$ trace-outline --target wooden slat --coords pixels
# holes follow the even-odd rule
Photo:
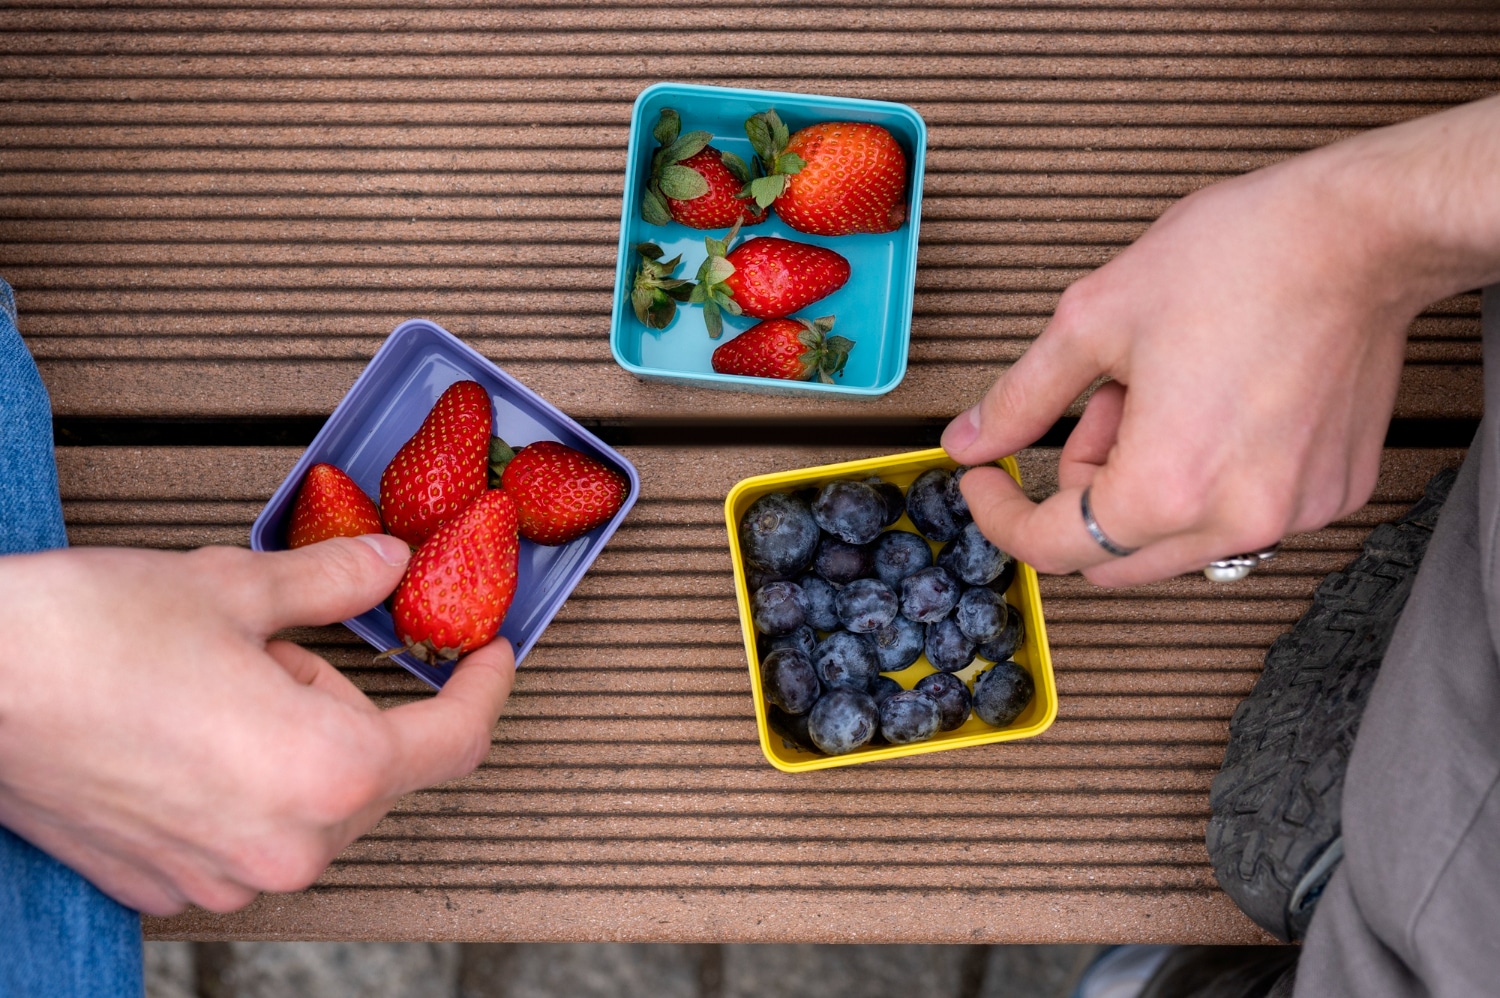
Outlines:
[[[758,752],[726,548],[721,498],[741,476],[869,455],[868,449],[801,447],[770,448],[626,447],[644,482],[641,501],[526,662],[485,764],[467,779],[406,796],[373,832],[348,849],[310,892],[261,900],[239,914],[148,921],[158,938],[514,938],[1093,941],[1104,940],[1265,941],[1215,888],[1201,843],[1209,782],[1217,768],[1231,712],[1255,680],[1266,645],[1303,612],[1319,579],[1351,558],[1370,526],[1400,514],[1433,470],[1458,462],[1455,451],[1387,450],[1377,493],[1366,509],[1324,530],[1291,538],[1273,568],[1230,588],[1190,576],[1125,591],[1100,591],[1075,577],[1042,580],[1057,673],[1061,713],[1051,731],[1028,741],[794,776],[773,770]],[[57,454],[72,542],[187,546],[246,541],[249,522],[300,452],[292,448],[63,448]],[[373,665],[370,650],[340,628],[304,628],[291,635],[330,659],[382,705],[427,694],[401,670]],[[1056,450],[1022,453],[1022,475],[1034,496],[1053,489]],[[849,910],[882,905],[882,918],[854,926]],[[929,917],[937,897],[945,917]]]

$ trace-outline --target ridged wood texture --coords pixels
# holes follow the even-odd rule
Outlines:
[[[1256,678],[1266,646],[1305,610],[1317,581],[1350,560],[1371,524],[1396,517],[1418,494],[1429,473],[1460,460],[1455,451],[1390,450],[1372,503],[1347,521],[1288,540],[1281,558],[1236,587],[1216,587],[1195,576],[1122,592],[1097,591],[1079,578],[1045,578],[1041,587],[1059,687],[1060,716],[1048,733],[1031,740],[800,775],[784,775],[765,762],[758,747],[725,540],[722,497],[740,477],[869,455],[847,447],[625,448],[643,479],[641,501],[524,664],[485,765],[467,779],[408,796],[303,894],[263,898],[241,913],[147,920],[155,938],[385,938],[814,941],[1267,941],[1214,885],[1203,843],[1209,784],[1221,760],[1229,716]],[[58,457],[72,543],[173,547],[246,542],[249,524],[298,455],[292,448],[61,448]],[[426,693],[402,671],[371,665],[372,650],[337,626],[295,633],[383,704]],[[1022,453],[1022,473],[1034,495],[1053,490],[1056,451]]]
[[[1254,2],[989,3],[977,0],[853,4],[780,0],[695,7],[650,0],[565,5],[529,0],[482,11],[458,2],[406,7],[341,2],[195,4],[125,0],[58,5],[13,0],[0,8],[0,269],[18,289],[26,332],[62,415],[327,414],[385,335],[401,319],[423,314],[458,333],[580,418],[703,417],[708,413],[943,417],[975,399],[1041,328],[1064,286],[1114,254],[1181,194],[1321,144],[1495,92],[1500,75],[1500,14],[1487,4],[1414,10],[1325,1],[1278,7]],[[932,127],[910,374],[899,389],[873,403],[735,396],[639,383],[612,364],[606,338],[628,113],[636,93],[662,79],[883,98],[913,104]],[[1481,407],[1474,296],[1438,303],[1415,324],[1397,414],[1474,417]]]

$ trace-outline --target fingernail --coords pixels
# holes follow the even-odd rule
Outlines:
[[[977,438],[979,431],[977,407],[973,407],[955,417],[946,428],[942,436],[941,443],[944,449],[953,454],[966,448]]]
[[[385,563],[394,566],[401,566],[406,564],[410,556],[410,547],[403,541],[387,534],[369,534],[359,536],[357,539],[371,546]]]

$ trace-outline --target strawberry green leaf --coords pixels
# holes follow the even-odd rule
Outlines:
[[[692,289],[687,300],[689,303],[703,303],[707,301],[708,293],[706,287],[701,283],[696,283]]]
[[[820,367],[820,380],[831,384],[833,376],[841,375],[847,362],[849,354],[855,346],[854,342],[843,336],[832,336],[827,338],[824,344],[824,357]]]
[[[776,160],[776,173],[789,175],[799,173],[807,164],[805,159],[795,153],[785,153]]]
[[[735,273],[735,267],[723,255],[712,255],[706,260],[700,279],[711,286],[722,283]]]
[[[765,112],[766,119],[770,127],[775,150],[779,154],[785,147],[789,140],[789,130],[773,108]]]
[[[688,302],[696,286],[693,282],[684,280],[669,282],[663,282],[662,288],[665,293],[675,300],[681,302]]]
[[[711,298],[707,298],[703,303],[703,316],[706,329],[712,339],[717,339],[722,335],[723,327],[719,305]]]
[[[751,197],[755,199],[757,205],[762,208],[768,207],[785,191],[787,184],[787,176],[780,174],[757,178],[751,181],[748,189]]]
[[[666,107],[661,112],[657,123],[653,131],[653,137],[664,147],[671,145],[677,138],[681,127],[680,117],[676,111]]]
[[[648,187],[642,202],[642,217],[647,223],[657,225],[668,225],[672,220],[666,201],[656,189]]]
[[[661,193],[670,199],[682,201],[691,200],[707,193],[709,189],[708,182],[696,171],[688,167],[673,164],[664,167],[661,173],[660,182]]]
[[[698,130],[686,134],[671,144],[664,152],[664,160],[670,164],[677,164],[701,151],[711,140],[711,135],[705,131]]]
[[[499,488],[501,484],[501,476],[505,467],[515,457],[515,451],[501,438],[497,436],[492,436],[489,443],[488,462],[488,483],[490,488]]]
[[[751,178],[749,167],[742,158],[732,152],[720,152],[721,160],[732,175],[743,184],[749,182]]]
[[[634,247],[639,254],[649,260],[654,261],[660,260],[664,253],[661,247],[655,244],[643,242],[635,245]]]
[[[716,303],[725,311],[737,316],[743,314],[741,306],[728,292],[718,288],[711,288],[709,292],[709,299]]]
[[[745,122],[745,132],[756,155],[765,163],[772,162],[780,150],[773,145],[772,128],[767,118],[772,112],[762,112],[751,116]]]

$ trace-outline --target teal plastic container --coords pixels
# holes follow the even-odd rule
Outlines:
[[[892,391],[905,375],[909,349],[926,144],[926,124],[911,107],[889,102],[662,82],[645,89],[636,100],[631,121],[611,330],[611,350],[620,366],[640,378],[704,387],[780,393],[875,397]],[[664,226],[650,224],[641,216],[641,203],[657,143],[651,133],[663,108],[674,108],[682,118],[682,131],[708,130],[713,147],[740,155],[748,164],[754,156],[742,124],[752,114],[774,108],[792,132],[821,121],[860,121],[884,126],[903,148],[908,160],[908,218],[896,232],[832,237],[811,236],[791,229],[772,212],[766,222],[743,229],[740,241],[755,236],[775,236],[828,247],[850,260],[852,275],[845,287],[796,314],[803,317],[836,316],[833,332],[855,341],[846,367],[834,384],[743,377],[713,372],[710,360],[714,348],[760,320],[726,315],[723,338],[710,340],[698,305],[680,304],[676,317],[666,330],[652,330],[635,318],[629,299],[639,259],[634,247],[645,241],[662,246],[666,260],[681,254],[683,261],[675,276],[693,279],[706,256],[705,236],[723,237],[727,230],[698,230],[674,223]]]

